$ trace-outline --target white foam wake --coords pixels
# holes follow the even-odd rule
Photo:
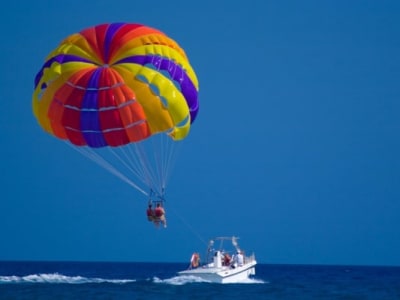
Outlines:
[[[201,283],[208,282],[210,281],[206,281],[199,277],[193,276],[184,275],[182,276],[177,276],[167,279],[165,279],[163,280],[156,277],[153,278],[153,282],[158,283],[162,283],[174,285],[182,285],[190,283]]]
[[[0,283],[61,283],[74,284],[97,283],[111,283],[122,284],[126,283],[135,282],[135,280],[129,279],[114,279],[92,278],[88,278],[80,276],[68,276],[57,273],[50,274],[35,274],[24,276],[0,276]]]
[[[237,283],[244,284],[264,284],[269,282],[266,282],[260,279],[254,278],[249,278],[245,279]]]

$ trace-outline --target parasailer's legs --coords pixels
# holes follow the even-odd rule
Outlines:
[[[161,219],[160,217],[160,221],[164,228],[168,227],[167,226],[167,224],[165,216],[164,215]]]
[[[165,213],[165,211],[161,204],[162,203],[157,203],[156,207],[154,211],[155,213],[155,217],[163,226],[165,228],[167,227]]]
[[[156,207],[154,210],[152,207],[152,202],[150,198],[146,213],[148,220],[153,222],[156,228],[160,228],[159,227],[161,223],[165,229],[167,225],[165,214],[165,210],[162,205],[161,202],[157,202]]]

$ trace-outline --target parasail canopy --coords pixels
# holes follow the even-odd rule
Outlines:
[[[38,122],[45,131],[73,146],[78,150],[145,194],[155,194],[163,198],[170,165],[174,143],[187,137],[198,112],[198,80],[183,49],[173,40],[160,31],[140,24],[118,23],[111,23],[91,27],[69,36],[53,51],[49,54],[35,78],[35,87],[33,95],[33,112]]]

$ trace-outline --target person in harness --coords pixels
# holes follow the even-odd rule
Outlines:
[[[165,214],[165,211],[161,204],[162,203],[157,203],[156,207],[154,211],[154,221],[157,227],[158,227],[160,223],[160,221],[164,228],[168,227],[167,226]]]
[[[155,213],[153,209],[152,210],[152,205],[151,201],[148,205],[148,207],[146,213],[148,221],[153,222],[154,222],[155,217]]]

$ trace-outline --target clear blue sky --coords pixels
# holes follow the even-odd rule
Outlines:
[[[82,1],[8,1],[2,4],[1,55],[0,163],[1,175],[0,225],[1,231],[0,260],[186,261],[194,250],[204,251],[203,241],[217,235],[238,235],[244,248],[255,253],[261,263],[400,265],[400,1],[390,1],[224,1]],[[141,23],[160,29],[176,40],[186,51],[200,81],[200,112],[189,137],[184,143],[169,182],[167,210],[169,225],[166,230],[155,230],[144,216],[147,198],[58,140],[43,132],[32,115],[31,104],[34,77],[48,54],[65,37],[84,28],[102,23],[119,21]]]

